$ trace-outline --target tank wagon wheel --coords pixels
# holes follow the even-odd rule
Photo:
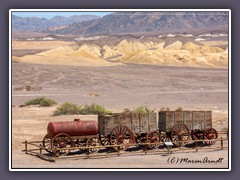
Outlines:
[[[100,145],[98,138],[91,138],[89,139],[88,139],[86,143],[87,147],[101,146]],[[99,151],[99,148],[87,148],[88,153],[95,153]]]
[[[218,138],[218,134],[216,130],[214,128],[210,128],[206,130],[204,130],[204,143],[208,145],[211,145],[216,143],[216,139]]]
[[[120,146],[112,147],[117,150],[119,149],[120,150],[125,150],[130,147],[129,146],[130,143],[134,143],[135,139],[135,137],[134,135],[128,127],[124,126],[118,126],[114,128],[110,134],[110,144],[113,145],[122,145]]]
[[[147,139],[147,143],[159,143],[161,140],[161,136],[159,132],[157,131],[152,131],[147,134],[147,138],[145,139]],[[160,146],[160,144],[150,144],[146,146],[149,146],[147,147],[151,149],[156,148]]]
[[[59,149],[54,152],[54,151],[53,149],[54,154],[59,156],[63,155],[67,155],[70,151],[70,149],[64,149],[65,148],[73,147],[72,139],[68,134],[64,133],[59,133],[61,134],[57,134],[52,140],[52,149],[57,148],[63,148],[63,149]]]
[[[53,151],[51,149],[51,140],[52,140],[48,135],[47,133],[44,137],[42,142],[43,146],[48,153],[53,153]]]
[[[171,130],[171,135],[170,137],[173,144],[178,147],[185,145],[188,142],[184,142],[189,140],[190,134],[189,130],[187,126],[183,124],[178,124],[180,125],[175,125]]]
[[[191,132],[191,136],[192,140],[203,140],[204,139],[203,136],[203,131],[196,129],[198,130],[194,130]]]

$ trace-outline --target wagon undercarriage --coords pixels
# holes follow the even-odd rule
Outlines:
[[[207,145],[211,145],[216,143],[218,136],[217,131],[212,128],[205,131],[197,130],[189,132],[188,127],[177,125],[179,126],[174,127],[171,132],[165,134],[161,137],[160,131],[153,131],[148,133],[144,133],[137,135],[130,131],[127,127],[121,126],[116,127],[112,132],[110,136],[90,136],[72,137],[68,135],[63,133],[55,136],[54,138],[50,138],[46,135],[42,142],[44,149],[55,156],[61,156],[68,155],[72,150],[84,151],[89,154],[98,152],[100,148],[110,148],[116,151],[128,150],[131,147],[136,146],[141,148],[154,149],[158,148],[162,145],[164,145],[164,142],[171,141],[175,147],[185,146],[184,145],[190,142],[200,142]],[[192,137],[192,140],[189,138]]]
[[[226,130],[225,132],[221,131],[220,133],[221,137],[216,139],[214,146],[209,146],[201,140],[193,140],[189,139],[188,145],[180,148],[177,147],[173,148],[166,148],[166,144],[162,141],[157,143],[140,143],[129,144],[129,148],[125,150],[121,150],[116,147],[120,147],[123,145],[110,145],[104,146],[102,145],[98,146],[92,145],[94,146],[82,146],[68,147],[56,148],[50,149],[52,148],[43,147],[42,141],[37,141],[27,142],[29,141],[22,142],[25,144],[25,148],[23,151],[27,154],[37,156],[42,159],[55,162],[57,159],[68,158],[86,158],[109,157],[129,155],[159,154],[164,156],[171,153],[175,154],[185,152],[194,152],[194,151],[198,152],[199,150],[208,152],[213,151],[227,149],[228,147],[227,143],[228,139],[228,135]],[[152,146],[156,147],[158,148],[148,148]],[[89,151],[88,149],[92,149],[94,151]],[[49,151],[43,151],[47,149]],[[66,151],[69,154],[65,154]]]

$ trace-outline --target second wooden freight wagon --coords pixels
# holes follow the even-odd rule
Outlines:
[[[158,121],[159,131],[164,132],[165,132],[165,135],[161,135],[163,136],[163,141],[170,140],[176,145],[174,146],[181,146],[187,143],[190,138],[190,135],[193,140],[205,140],[204,142],[207,144],[214,144],[216,139],[217,139],[218,135],[217,131],[213,128],[212,127],[212,111],[159,111],[158,116]]]

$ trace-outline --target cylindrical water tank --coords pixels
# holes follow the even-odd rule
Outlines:
[[[76,119],[73,121],[55,122],[50,122],[47,127],[47,133],[50,138],[51,136],[51,138],[60,133],[65,133],[71,136],[78,136],[93,135],[97,135],[98,133],[98,125],[97,121],[92,120],[86,121],[81,121],[80,119]]]

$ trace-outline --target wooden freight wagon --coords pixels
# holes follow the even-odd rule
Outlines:
[[[207,144],[213,144],[217,141],[214,140],[217,139],[218,135],[217,131],[213,128],[212,127],[212,111],[160,111],[158,115],[159,115],[158,119],[158,126],[160,131],[166,133],[165,135],[165,139],[162,140],[166,140],[169,139],[177,146],[181,146],[187,143],[187,142],[190,138],[190,135],[193,140],[205,140],[204,142]]]
[[[127,149],[129,146],[129,144],[136,143],[146,143],[144,142],[155,143],[161,141],[159,130],[158,131],[157,113],[138,114],[136,113],[128,112],[126,113],[117,113],[110,115],[98,115],[98,122],[100,138],[102,145],[112,145],[121,144],[120,149]],[[157,145],[148,145],[149,148],[153,148]]]

